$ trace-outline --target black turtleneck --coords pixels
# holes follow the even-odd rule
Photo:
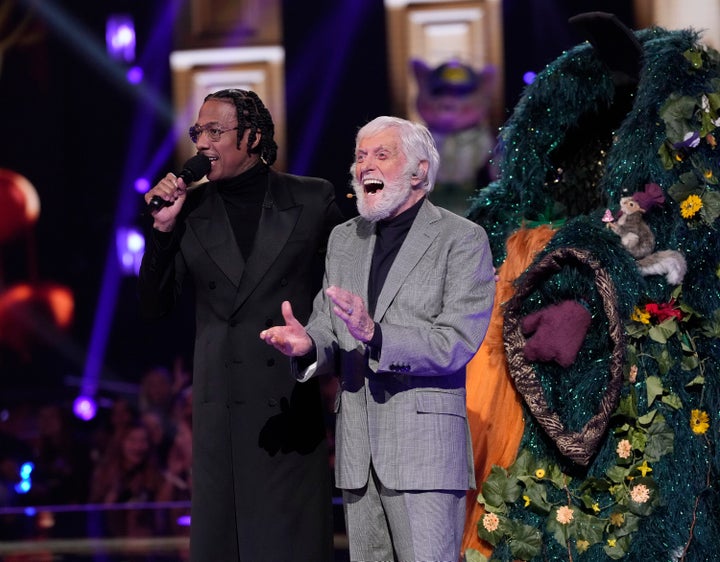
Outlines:
[[[411,207],[397,216],[390,219],[378,221],[376,228],[376,239],[368,282],[368,310],[371,316],[374,314],[378,296],[381,291],[389,271],[413,223],[424,200],[424,196]]]
[[[268,185],[268,166],[261,161],[250,169],[233,178],[220,180],[216,182],[218,192],[223,200],[234,235],[243,257],[247,261],[251,252],[256,234]]]

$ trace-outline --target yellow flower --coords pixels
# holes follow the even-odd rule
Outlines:
[[[715,138],[712,134],[708,133],[705,138],[705,139],[711,147],[716,148],[714,147],[718,144]]]
[[[531,501],[529,496],[525,495],[523,495],[524,505],[524,507],[528,507],[530,505]]]
[[[652,472],[652,468],[648,466],[647,461],[648,460],[644,460],[642,464],[642,465],[636,467],[636,468],[642,475],[642,477],[646,477],[647,473]]]
[[[700,435],[705,433],[709,428],[709,415],[704,411],[696,409],[691,410],[690,425],[694,433]]]
[[[713,174],[712,170],[708,169],[706,170],[705,170],[703,174],[705,178],[709,180],[710,179],[713,177]]]
[[[567,506],[561,506],[557,511],[556,516],[556,520],[560,523],[564,525],[569,524],[572,519],[573,521],[573,516],[574,510]]]
[[[577,549],[579,553],[582,553],[587,551],[590,545],[589,541],[585,540],[577,540],[576,545]]]
[[[675,153],[674,157],[677,162],[682,162],[683,160],[683,158],[681,154],[679,153]]]
[[[601,509],[598,503],[593,503],[592,506],[592,508],[595,513],[599,513],[601,510]]]
[[[631,316],[631,320],[645,324],[650,324],[650,315],[648,312],[641,310],[637,307],[635,307]]]
[[[610,515],[610,523],[616,527],[621,527],[624,523],[624,517],[623,513],[619,512],[615,512]]]
[[[486,513],[483,517],[482,522],[483,526],[488,532],[493,532],[497,530],[499,526],[499,519],[497,515],[493,513]]]
[[[617,546],[616,545],[616,539],[608,539],[607,542],[608,546],[613,547]]]
[[[540,468],[535,471],[535,476],[539,479],[543,479],[545,476],[545,470],[541,468]]]
[[[702,200],[697,194],[693,194],[688,196],[685,200],[681,202],[680,207],[680,212],[682,217],[686,219],[693,217],[703,206]]]

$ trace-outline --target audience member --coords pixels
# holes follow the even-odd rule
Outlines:
[[[119,447],[109,447],[104,456],[97,465],[92,476],[90,498],[90,503],[113,504],[131,503],[144,504],[157,500],[164,482],[163,475],[151,444],[148,429],[140,423],[135,422],[123,429],[120,434]],[[113,536],[145,537],[155,535],[157,528],[154,510],[138,504],[137,509],[117,510],[108,511],[106,520],[108,533]]]

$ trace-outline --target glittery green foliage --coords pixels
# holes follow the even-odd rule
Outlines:
[[[588,466],[582,468],[565,458],[528,411],[518,462],[506,471],[496,468],[479,495],[488,511],[498,515],[499,527],[491,531],[478,521],[479,535],[496,546],[491,558],[505,562],[519,558],[536,562],[551,560],[699,561],[720,560],[717,543],[720,532],[719,448],[720,421],[720,222],[712,209],[720,174],[720,149],[707,137],[693,147],[677,147],[677,137],[693,131],[695,119],[720,140],[720,130],[702,114],[702,95],[719,93],[720,57],[699,45],[696,32],[652,29],[635,32],[644,50],[643,70],[635,93],[616,92],[611,76],[587,42],[567,52],[549,65],[527,89],[502,131],[501,178],[477,191],[466,215],[487,229],[497,266],[504,262],[507,238],[522,225],[554,224],[559,230],[535,261],[555,249],[567,246],[589,250],[613,280],[620,315],[625,325],[625,382],[603,444]],[[608,320],[590,268],[578,263],[547,275],[523,303],[522,316],[567,298],[583,302],[592,313],[591,325],[574,363],[566,370],[553,363],[533,364],[550,409],[558,414],[569,431],[579,431],[596,412],[607,387],[613,344],[608,335]],[[602,221],[606,208],[617,212],[620,198],[641,190],[649,182],[660,184],[667,198],[643,216],[656,236],[656,250],[672,249],[683,253],[688,267],[681,286],[672,286],[660,275],[642,277],[633,259]],[[699,196],[711,195],[704,215],[682,216],[681,206],[687,197],[687,176]],[[694,113],[666,109],[667,100],[681,95],[698,101]],[[630,500],[630,491],[642,482],[650,492],[648,501]],[[558,523],[557,508],[571,506],[575,515],[569,524]],[[709,428],[693,426],[696,411],[709,415]],[[629,458],[619,456],[619,443],[624,440],[632,444]],[[667,318],[648,313],[656,305],[672,312]],[[535,475],[538,467],[548,472],[541,479]],[[543,537],[536,545],[532,528]]]

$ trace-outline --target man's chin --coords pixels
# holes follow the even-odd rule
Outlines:
[[[358,201],[358,212],[364,219],[370,222],[377,222],[386,219],[392,214],[392,210],[381,208],[365,204],[367,203]]]

